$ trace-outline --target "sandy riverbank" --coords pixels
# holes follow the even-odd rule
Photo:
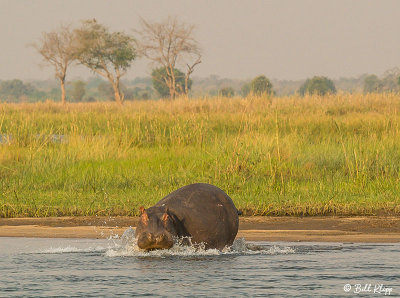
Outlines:
[[[330,242],[400,242],[400,217],[240,217],[240,223],[238,237],[243,237],[247,240],[264,241],[307,241]],[[56,218],[22,218],[0,219],[0,237],[32,237],[65,238],[106,238],[112,235],[122,235],[123,231],[130,226],[135,227],[138,219],[134,217],[66,217]]]

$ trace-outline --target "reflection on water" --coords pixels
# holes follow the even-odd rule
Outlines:
[[[277,243],[236,241],[233,246],[222,251],[204,249],[200,247],[175,247],[170,250],[147,252],[137,250],[131,234],[122,239],[97,240],[83,239],[0,238],[0,296],[111,296],[115,295],[138,296],[150,295],[161,296],[263,296],[271,294],[279,296],[355,296],[353,292],[344,292],[344,286],[362,284],[380,284],[393,288],[391,296],[400,296],[400,262],[399,258],[400,244],[356,244],[324,243]]]

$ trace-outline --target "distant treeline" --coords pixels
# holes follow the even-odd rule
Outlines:
[[[39,80],[24,82],[18,79],[12,80],[0,81],[0,100],[3,102],[34,102],[50,100],[60,101],[61,92],[57,80]],[[114,92],[110,83],[98,77],[94,77],[87,80],[74,80],[66,84],[68,102],[82,102],[105,101],[114,100]],[[151,82],[151,78],[138,78],[130,81],[128,80],[123,81],[120,87],[125,95],[125,100],[157,98]]]
[[[264,76],[259,76],[254,79],[245,80],[224,78],[214,75],[203,78],[194,77],[191,92],[191,97],[214,96],[232,97],[237,96],[245,97],[251,92],[264,92],[278,96],[283,96],[306,93],[303,88],[313,79],[292,81],[288,80],[269,80]],[[61,92],[57,80],[40,80],[25,82],[21,80],[16,79],[0,81],[0,101],[5,102],[33,102],[49,100],[59,100]],[[330,89],[330,94],[334,90],[349,93],[369,93],[400,92],[400,69],[394,68],[385,72],[382,77],[365,74],[355,78],[342,78],[334,80],[327,80],[332,82],[334,89]],[[86,80],[73,80],[66,85],[68,102],[79,102],[110,101],[114,100],[114,92],[110,83],[97,76]],[[162,97],[155,87],[151,77],[139,77],[132,80],[123,80],[120,85],[126,100],[139,100],[158,99]],[[321,82],[321,77],[313,77],[319,89]],[[258,86],[253,85],[258,82]]]
[[[400,70],[396,68],[389,70],[380,78],[375,75],[363,75],[356,78],[342,78],[335,80],[322,76],[315,76],[306,80],[290,81],[274,80],[262,75],[246,80],[231,80],[212,75],[206,78],[193,78],[193,73],[202,60],[202,49],[195,37],[195,26],[180,21],[175,17],[169,17],[161,22],[150,22],[141,18],[140,26],[133,35],[120,31],[114,31],[94,19],[82,20],[79,25],[61,26],[57,29],[47,32],[42,32],[42,37],[31,45],[43,59],[43,64],[52,67],[56,81],[38,81],[24,82],[17,79],[0,82],[0,102],[32,102],[48,100],[61,101],[63,105],[67,102],[85,102],[114,100],[121,105],[125,100],[169,98],[168,99],[210,96],[229,97],[244,97],[251,95],[269,98],[276,96],[316,94],[320,95],[335,94],[338,90],[349,93],[362,93],[400,92]],[[145,59],[152,64],[151,76],[132,80],[122,79],[137,59]],[[66,80],[69,68],[75,65],[86,66],[97,77],[87,80]]]

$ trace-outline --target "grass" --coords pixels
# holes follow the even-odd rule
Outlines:
[[[171,191],[189,183],[204,182],[219,186],[231,196],[237,207],[247,215],[351,215],[400,214],[400,96],[396,94],[341,94],[333,96],[286,97],[274,99],[251,97],[245,99],[211,98],[190,100],[126,102],[122,107],[112,103],[69,104],[65,107],[51,102],[32,104],[0,104],[0,171],[0,217],[90,215],[136,215],[140,205],[151,206]]]

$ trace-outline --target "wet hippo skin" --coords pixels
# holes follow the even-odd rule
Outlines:
[[[217,187],[209,184],[198,183],[185,186],[169,194],[153,206],[147,209],[141,208],[141,216],[136,231],[136,236],[139,247],[146,250],[157,249],[163,249],[172,247],[174,242],[174,237],[191,237],[191,242],[194,244],[204,243],[206,249],[213,248],[221,249],[232,244],[237,234],[239,225],[238,212],[231,198],[223,191]]]

